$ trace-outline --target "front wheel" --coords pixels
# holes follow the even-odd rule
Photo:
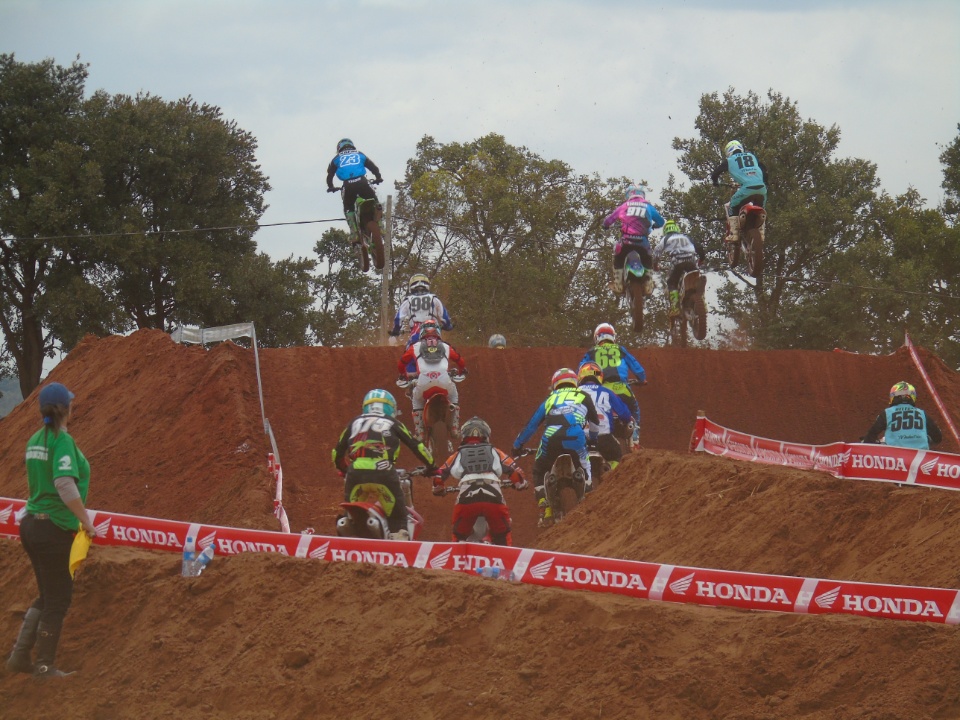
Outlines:
[[[627,283],[626,292],[630,305],[634,331],[639,332],[643,331],[644,318],[643,314],[645,294],[642,279],[630,276]]]
[[[357,239],[355,244],[359,253],[360,266],[363,272],[368,272],[370,265],[366,238],[361,235]]]
[[[381,230],[379,225],[376,221],[372,220],[367,223],[366,228],[368,242],[373,253],[374,265],[377,270],[382,270],[385,263],[384,245]]]

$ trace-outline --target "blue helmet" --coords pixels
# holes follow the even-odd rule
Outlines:
[[[365,414],[375,414],[390,417],[395,417],[397,406],[394,396],[388,391],[381,389],[375,389],[370,391],[364,396],[362,404],[362,409]]]
[[[631,184],[626,188],[625,195],[626,200],[629,200],[634,197],[638,197],[645,200],[645,190],[642,186]]]
[[[341,152],[347,149],[351,149],[355,150],[356,148],[352,140],[348,138],[343,138],[338,142],[337,147],[337,153]]]

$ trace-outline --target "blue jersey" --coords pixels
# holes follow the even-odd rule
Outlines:
[[[731,176],[742,188],[751,189],[765,186],[764,174],[755,155],[748,152],[742,152],[734,155],[727,159],[727,168]]]
[[[633,419],[630,408],[618,395],[608,388],[594,383],[585,383],[579,388],[590,395],[594,402],[599,418],[599,434],[612,434],[615,418],[624,423],[628,423]]]
[[[335,167],[335,174],[342,181],[346,181],[364,176],[366,172],[367,157],[362,153],[356,150],[339,153],[331,162],[331,166]]]
[[[605,342],[588,350],[581,361],[581,365],[586,362],[595,362],[603,372],[603,379],[604,385],[615,382],[627,383],[631,371],[642,384],[646,379],[644,367],[624,347],[612,342]]]
[[[924,411],[907,403],[901,403],[885,409],[886,421],[886,428],[884,432],[884,438],[887,445],[920,449],[929,449],[927,417]]]
[[[590,395],[577,388],[563,387],[553,391],[537,409],[514,443],[515,447],[520,447],[534,434],[541,423],[545,423],[544,440],[560,432],[568,436],[584,437],[584,426],[590,423],[596,425],[599,420],[596,409]]]

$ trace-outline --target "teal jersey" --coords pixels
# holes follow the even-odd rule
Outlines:
[[[906,403],[901,403],[885,409],[886,419],[886,428],[884,432],[884,438],[887,445],[920,449],[929,449],[927,417],[924,411]]]
[[[727,159],[728,170],[734,180],[743,188],[750,188],[765,185],[765,180],[763,172],[760,167],[759,162],[755,155],[747,152],[736,154]]]

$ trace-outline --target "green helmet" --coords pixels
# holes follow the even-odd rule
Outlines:
[[[681,233],[681,229],[679,225],[676,221],[672,220],[667,220],[663,228],[663,232],[664,236],[668,236],[672,234],[677,234]]]
[[[362,404],[362,409],[365,414],[375,414],[390,417],[395,417],[397,405],[394,396],[388,391],[381,389],[375,389],[370,391],[364,396]]]

